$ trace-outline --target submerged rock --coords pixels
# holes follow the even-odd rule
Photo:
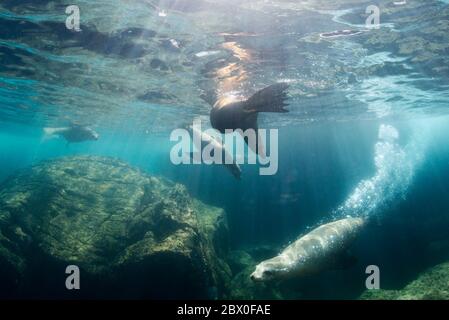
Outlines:
[[[245,252],[247,251],[239,250],[234,250],[236,251],[232,251],[228,254],[227,261],[229,266],[233,274],[237,274],[238,273],[247,267],[256,265],[256,263],[249,253]]]
[[[146,175],[122,162],[114,159],[97,157],[68,157],[39,164],[21,172],[5,181],[0,188],[0,296],[13,297],[32,297],[161,298],[211,298],[209,294],[221,295],[226,292],[231,270],[222,259],[227,253],[227,226],[223,210],[205,205],[189,196],[184,186]],[[71,264],[79,266],[81,273],[81,290],[68,291],[65,287],[65,268]]]
[[[360,299],[365,300],[449,300],[449,262],[438,265],[422,273],[418,278],[407,285],[407,286],[400,290],[367,290],[361,295]]]

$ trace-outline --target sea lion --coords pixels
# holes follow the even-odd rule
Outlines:
[[[321,32],[320,37],[325,38],[332,38],[348,36],[352,36],[360,34],[364,32],[361,30],[337,30],[335,31],[322,33]]]
[[[298,277],[315,273],[334,267],[338,261],[342,259],[348,247],[362,229],[365,224],[365,219],[349,217],[319,226],[307,234],[301,237],[282,251],[278,256],[264,261],[257,265],[255,270],[250,276],[251,280],[258,281],[280,280],[292,277]]]
[[[73,143],[86,141],[97,140],[99,139],[99,134],[92,129],[88,127],[77,125],[72,125],[68,127],[54,128],[44,128],[44,132],[46,136],[61,136],[69,143]]]
[[[248,99],[244,100],[238,99],[234,97],[224,97],[215,102],[210,113],[210,119],[212,127],[224,134],[226,129],[233,130],[241,129],[243,131],[251,128],[257,132],[258,128],[257,120],[259,112],[268,112],[285,113],[289,111],[285,109],[286,105],[288,84],[284,83],[276,83],[257,92]],[[258,136],[256,146],[249,145],[255,153],[263,157],[265,153],[264,147],[261,143],[260,137]],[[247,145],[249,140],[244,136]]]
[[[241,169],[233,156],[222,142],[216,138],[201,130],[194,126],[189,126],[188,128],[193,134],[201,138],[201,143],[196,142],[199,140],[193,138],[194,145],[198,150],[199,154],[207,145],[213,146],[213,151],[211,152],[219,151],[222,156],[221,162],[231,173],[235,178],[239,180],[241,176]],[[194,155],[196,153],[190,153],[190,157],[194,160],[196,158],[201,159],[201,154]],[[215,155],[211,154],[212,158]]]

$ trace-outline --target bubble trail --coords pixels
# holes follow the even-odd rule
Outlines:
[[[422,135],[414,134],[411,140],[405,147],[401,147],[398,142],[399,138],[399,132],[394,126],[382,124],[379,129],[379,140],[375,146],[375,155],[374,160],[376,169],[376,173],[373,177],[361,181],[356,187],[344,203],[334,211],[334,217],[338,219],[346,216],[363,217],[371,217],[374,215],[379,215],[387,207],[392,205],[398,199],[404,198],[408,189],[412,182],[417,166],[422,162],[425,144],[423,142]]]

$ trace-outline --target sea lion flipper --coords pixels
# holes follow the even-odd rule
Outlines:
[[[257,92],[246,101],[243,108],[247,112],[272,112],[283,113],[290,112],[285,108],[287,105],[286,101],[287,99],[287,90],[289,85],[285,83],[276,83],[265,88]]]
[[[266,156],[265,149],[264,143],[263,145],[262,139],[260,133],[256,127],[255,130],[257,134],[257,139],[255,142],[255,144],[250,144],[248,143],[249,141],[247,136],[244,136],[244,140],[245,142],[252,151],[263,158],[263,160]]]
[[[242,131],[243,132],[247,130],[247,129],[251,129],[254,130],[257,136],[254,144],[249,143],[249,140],[247,135],[243,136],[245,142],[252,151],[257,154],[263,158],[266,156],[264,144],[260,133],[258,129],[257,119],[259,114],[255,113],[250,115],[245,119],[244,127]]]

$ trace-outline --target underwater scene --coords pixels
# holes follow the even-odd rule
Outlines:
[[[449,1],[435,0],[62,0],[0,0],[0,299],[193,299],[216,300],[410,300],[449,299]]]

